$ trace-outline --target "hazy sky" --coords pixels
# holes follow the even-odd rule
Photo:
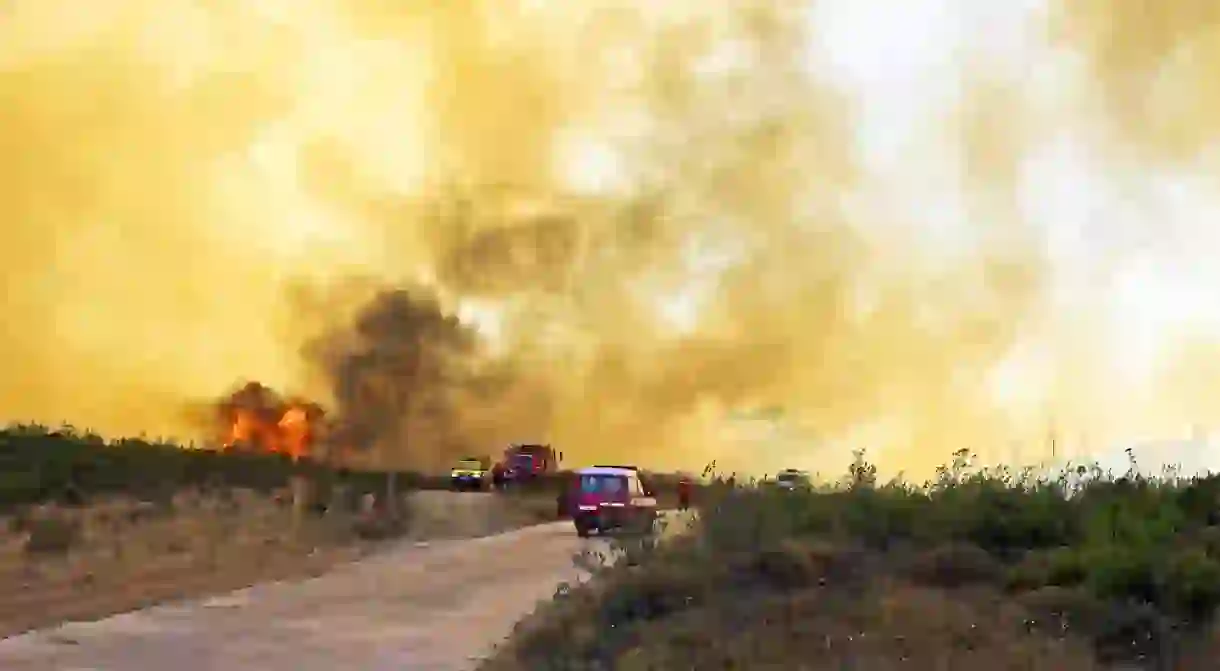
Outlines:
[[[612,1],[404,3],[382,0],[109,0],[10,0],[11,22],[0,21],[0,258],[12,328],[0,333],[13,365],[0,383],[0,408],[6,417],[71,418],[113,432],[180,431],[182,399],[210,398],[243,376],[279,387],[310,386],[296,343],[315,321],[342,322],[352,304],[312,313],[284,299],[288,283],[366,275],[390,283],[443,272],[454,259],[506,272],[487,287],[449,276],[452,292],[470,298],[462,312],[510,342],[545,343],[526,304],[547,294],[555,277],[581,277],[579,290],[548,305],[575,332],[563,353],[580,372],[527,380],[553,401],[553,413],[513,419],[531,427],[547,424],[601,450],[645,440],[662,425],[699,455],[711,416],[754,401],[801,408],[843,445],[884,445],[893,437],[889,410],[925,443],[892,457],[898,467],[934,465],[942,440],[997,441],[1015,426],[1028,444],[1053,424],[1096,451],[1124,441],[1185,436],[1190,422],[1212,427],[1212,374],[1220,374],[1219,229],[1212,222],[1220,156],[1206,147],[1211,99],[1191,99],[1214,77],[1205,64],[1169,63],[1197,25],[1215,32],[1197,0],[1164,0],[1152,31],[1139,11],[1111,17],[1107,2],[1064,1],[1087,29],[1052,45],[1046,3],[1023,0],[819,0],[805,14],[812,37],[791,47],[789,2],[763,2],[753,19],[743,3],[641,3],[642,19],[612,12]],[[494,226],[533,219],[499,212],[464,232],[441,231],[415,207],[454,174],[475,184],[524,184],[535,193],[610,192],[592,216],[579,208],[548,242],[601,234],[602,255],[562,254],[526,273],[496,254]],[[801,427],[750,437],[740,438],[775,458],[820,458]],[[1106,94],[1163,67],[1178,77],[1149,76],[1135,117]],[[639,194],[664,193],[663,215],[636,215]],[[866,312],[883,300],[887,309],[840,320],[840,304]],[[1192,151],[1153,152],[1158,140]],[[764,52],[781,65],[742,62]],[[565,169],[551,164],[558,135]],[[652,300],[665,325],[638,305]],[[486,305],[505,308],[499,328]]]
[[[948,147],[961,138],[953,117],[976,73],[1016,92],[1026,109],[1012,109],[1013,115],[1029,115],[1034,132],[1017,142],[1023,144],[1013,203],[1019,216],[1042,230],[1055,271],[1056,316],[1039,332],[1033,332],[996,374],[996,390],[1017,416],[1041,398],[1037,391],[1056,364],[1050,355],[1059,337],[1081,338],[1074,314],[1108,331],[1091,345],[1105,354],[1107,377],[1135,389],[1171,359],[1183,338],[1213,339],[1220,331],[1220,275],[1214,260],[1220,249],[1220,227],[1215,223],[1217,152],[1203,151],[1200,160],[1161,166],[1136,157],[1119,136],[1103,133],[1096,87],[1079,54],[1047,43],[1048,6],[1040,0],[981,2],[966,0],[821,0],[809,14],[819,40],[809,46],[809,62],[818,76],[830,79],[855,102],[858,156],[875,176],[852,205],[886,214],[870,220],[918,228],[923,239],[935,240],[950,254],[968,244],[971,229],[982,223],[964,200],[966,167],[957,152],[932,150],[938,142]],[[1104,430],[1060,432],[1069,456],[1100,455],[1108,466],[1125,469],[1124,447],[1143,444],[1144,462],[1153,472],[1168,463],[1182,463],[1192,470],[1220,467],[1220,450],[1188,437],[1188,426],[1169,424],[1168,434],[1105,435]],[[998,107],[994,134],[1010,133],[1004,110]],[[1217,418],[1206,416],[1196,418],[1204,439]],[[802,439],[780,440],[766,434],[779,453]],[[1040,452],[1016,445],[1014,455]],[[861,444],[872,442],[864,426]]]
[[[1220,333],[1219,279],[1210,258],[1220,249],[1220,228],[1214,224],[1214,166],[1168,167],[1117,162],[1092,145],[1097,118],[1089,113],[1091,91],[1088,76],[1073,54],[1052,48],[1044,42],[1046,6],[1035,0],[984,3],[965,0],[914,0],[898,3],[869,0],[823,0],[812,14],[822,40],[811,48],[811,59],[859,101],[859,154],[880,174],[876,192],[860,200],[901,214],[903,220],[953,244],[954,234],[980,223],[969,218],[961,200],[960,166],[949,151],[939,163],[918,147],[940,123],[952,140],[952,112],[959,104],[963,78],[973,67],[1004,78],[1052,119],[1027,146],[1020,171],[1017,205],[1029,222],[1043,228],[1059,274],[1057,287],[1065,304],[1098,305],[1112,317],[1117,348],[1115,364],[1138,373],[1160,353],[1158,334],[1178,334],[1187,322],[1209,333]],[[1007,132],[1000,118],[995,133]]]

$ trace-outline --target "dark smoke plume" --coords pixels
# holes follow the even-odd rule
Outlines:
[[[479,364],[484,352],[476,332],[452,315],[446,314],[434,293],[424,288],[379,290],[356,314],[350,326],[325,333],[306,344],[305,359],[329,382],[335,422],[330,442],[358,451],[372,451],[387,464],[409,465],[416,468],[439,468],[462,454],[479,449],[464,422],[463,408],[472,403],[487,402],[498,388],[499,376]]]

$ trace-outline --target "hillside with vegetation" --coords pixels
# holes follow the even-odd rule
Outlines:
[[[842,482],[805,491],[785,491],[766,486],[712,487],[701,494],[698,524],[675,540],[659,544],[626,542],[632,560],[602,567],[598,580],[561,592],[526,622],[484,670],[569,669],[962,669],[1214,669],[1220,646],[1215,610],[1220,603],[1220,477],[1141,476],[1135,468],[1123,475],[1075,465],[1050,478],[1028,471],[976,468],[968,452],[961,452],[928,483],[877,482],[876,469],[859,453]]]
[[[360,492],[378,489],[388,474],[372,472],[344,473],[308,459],[294,460],[286,455],[275,453],[194,449],[165,440],[142,438],[107,439],[99,435],[67,426],[56,429],[38,425],[13,425],[0,431],[0,509],[54,501],[69,503],[101,496],[122,495],[148,501],[163,499],[187,487],[242,488],[267,493],[286,487],[294,474],[328,482],[341,476]],[[404,487],[439,486],[439,482],[417,474],[397,473]]]

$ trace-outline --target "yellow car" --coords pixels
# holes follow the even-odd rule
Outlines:
[[[468,457],[459,461],[451,471],[451,486],[454,490],[461,491],[471,490],[478,491],[486,488],[491,464],[488,457]]]

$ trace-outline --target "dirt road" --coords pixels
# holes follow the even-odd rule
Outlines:
[[[0,669],[7,671],[197,671],[250,669],[260,671],[380,671],[468,669],[489,653],[540,600],[551,598],[558,584],[588,577],[573,564],[573,556],[584,551],[605,551],[605,540],[576,538],[570,523],[551,523],[484,538],[403,544],[306,582],[258,585],[226,596],[194,603],[165,605],[96,622],[69,624],[0,641]]]

